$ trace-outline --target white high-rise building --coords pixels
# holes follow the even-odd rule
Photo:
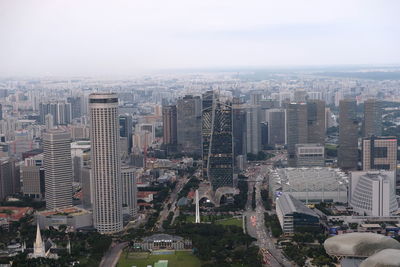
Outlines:
[[[351,172],[350,201],[349,201],[354,211],[361,215],[376,216],[389,216],[398,209],[398,205],[395,192],[395,171],[354,171],[356,172]]]
[[[128,166],[122,166],[121,171],[121,177],[122,199],[122,203],[127,209],[127,213],[131,216],[136,216],[137,212],[137,185],[136,181],[135,174],[136,169],[132,167]]]
[[[121,179],[121,167],[119,139],[118,98],[116,94],[110,93],[94,93],[89,96],[89,104],[91,120],[91,151],[92,171],[94,186],[94,223],[97,230],[102,233],[113,233],[121,231],[123,227],[122,206]]]
[[[45,174],[45,192],[46,208],[51,209],[62,208],[72,206],[72,167],[70,145],[71,139],[69,133],[59,129],[52,129],[43,134],[43,143],[44,155],[43,159]]]

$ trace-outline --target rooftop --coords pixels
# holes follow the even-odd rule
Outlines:
[[[76,207],[70,207],[68,208],[51,210],[47,210],[39,212],[38,213],[39,215],[46,216],[51,216],[53,215],[58,216],[56,215],[65,216],[76,216],[88,213],[88,211],[87,210]]]
[[[154,235],[146,237],[143,238],[143,241],[147,242],[152,241],[150,242],[155,242],[172,241],[182,241],[183,239],[183,238],[179,236],[175,236],[166,234],[154,234]]]
[[[26,216],[24,215],[31,212],[34,210],[30,207],[19,207],[7,206],[4,206],[0,207],[0,218],[4,218],[13,221],[17,221],[23,217]]]
[[[318,216],[314,211],[307,207],[300,201],[294,197],[290,194],[286,193],[283,193],[277,200],[277,205],[279,205],[284,215],[289,214],[295,213],[299,213],[308,214],[308,215],[318,217]]]

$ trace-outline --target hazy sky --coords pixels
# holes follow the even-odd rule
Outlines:
[[[127,74],[156,69],[224,67],[351,64],[400,64],[400,1],[392,0],[342,0],[283,0],[238,1],[232,0],[146,0],[138,1],[64,0],[0,0],[0,75],[16,74],[47,75]]]

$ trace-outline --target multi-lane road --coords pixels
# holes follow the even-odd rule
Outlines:
[[[162,222],[167,218],[170,211],[176,212],[175,207],[177,200],[177,196],[184,186],[189,180],[186,176],[181,179],[179,179],[175,187],[166,203],[165,203],[155,227],[158,231],[162,231],[164,230],[162,227]],[[171,204],[169,209],[168,205]]]
[[[280,250],[276,249],[275,245],[270,232],[266,229],[264,219],[264,214],[266,211],[264,208],[261,197],[261,190],[264,182],[268,179],[267,174],[270,166],[266,165],[250,166],[248,173],[249,183],[247,207],[247,211],[245,212],[247,233],[257,239],[256,243],[259,247],[263,260],[265,266],[279,267],[282,266],[288,267],[295,266],[283,256]],[[253,188],[256,187],[256,207],[254,211],[252,208],[252,202]],[[271,162],[284,158],[284,155],[278,155],[269,161]]]
[[[116,265],[123,250],[128,244],[128,242],[125,242],[121,243],[113,244],[103,257],[103,258],[99,266],[100,267],[111,267],[116,266]]]

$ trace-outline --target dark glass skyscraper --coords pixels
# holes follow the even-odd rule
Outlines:
[[[234,165],[233,154],[232,116],[232,104],[220,101],[217,95],[212,91],[208,91],[203,95],[202,124],[203,163],[203,171],[205,176],[210,180],[212,188],[214,191],[221,187],[233,187],[233,169]]]
[[[306,103],[290,103],[287,107],[287,140],[288,160],[288,164],[291,168],[296,166],[296,157],[295,159],[296,152],[295,148],[296,144],[304,144],[308,142],[308,130],[307,107]]]
[[[307,107],[308,129],[308,143],[325,144],[325,121],[326,117],[325,112],[325,102],[321,100],[308,100],[307,103]]]
[[[176,145],[177,143],[177,109],[175,105],[171,105],[167,106],[163,106],[162,110],[163,122],[163,143],[169,145]]]
[[[133,125],[133,119],[131,115],[125,114],[123,115],[119,115],[119,121],[120,137],[126,137],[128,141],[128,149],[129,153],[131,152],[132,148],[132,141],[133,129],[132,131]]]
[[[374,99],[369,99],[364,102],[364,124],[363,122],[364,137],[379,136],[383,135],[382,134],[382,109],[381,104],[378,100]]]
[[[201,101],[200,97],[196,96],[189,95],[182,98],[178,99],[177,104],[177,136],[178,148],[182,153],[187,154],[201,156],[202,152],[201,145]]]
[[[246,153],[246,108],[240,103],[239,99],[234,99],[234,102],[232,107],[233,113],[233,127],[234,149],[234,154],[235,158],[240,155],[245,155]]]
[[[338,166],[343,169],[348,170],[353,170],[357,169],[358,161],[358,120],[356,114],[357,104],[355,100],[349,99],[345,99],[340,101],[339,106],[339,137],[338,160]]]

